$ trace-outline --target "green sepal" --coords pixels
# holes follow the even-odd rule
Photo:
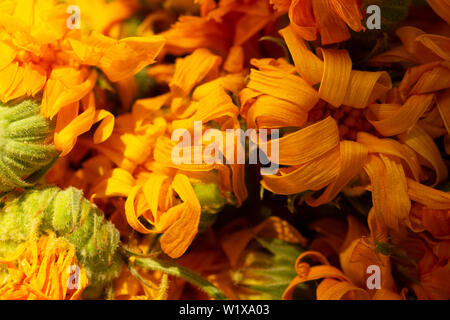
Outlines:
[[[18,187],[25,188],[33,186],[36,180],[27,178],[48,165],[60,154],[50,142],[54,132],[54,122],[47,119],[40,114],[40,102],[31,99],[5,105],[0,103],[0,192],[8,192]]]
[[[249,288],[255,292],[252,298],[259,299],[272,299],[276,300],[281,299],[283,293],[296,275],[295,266],[296,259],[305,250],[298,245],[289,243],[279,239],[255,237],[257,248],[249,251],[246,258],[249,262],[244,264],[244,266],[238,270],[232,271],[233,277],[237,285]],[[314,298],[314,288],[309,284],[301,284],[295,290],[296,296],[310,299]]]

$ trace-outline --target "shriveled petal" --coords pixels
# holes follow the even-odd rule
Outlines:
[[[400,163],[388,156],[381,154],[378,156],[370,155],[367,163],[364,168],[371,181],[373,203],[377,220],[381,221],[388,227],[395,230],[399,230],[401,224],[409,225],[409,214],[411,206],[410,197],[409,199],[407,181],[402,167]]]

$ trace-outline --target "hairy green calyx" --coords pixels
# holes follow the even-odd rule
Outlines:
[[[0,192],[7,192],[12,190],[17,187],[25,188],[33,185],[34,179],[31,177],[50,164],[57,157],[58,152],[53,145],[49,143],[54,131],[54,126],[53,122],[40,115],[40,104],[34,100],[24,100],[18,103],[5,105],[0,103]]]
[[[7,194],[3,201],[3,207],[0,211],[0,256],[4,256],[18,245],[32,237],[36,237],[49,232],[53,232],[69,241],[76,249],[78,260],[86,270],[89,278],[89,286],[85,292],[84,297],[95,298],[100,295],[105,287],[112,280],[119,275],[122,264],[122,260],[118,251],[120,236],[113,224],[105,219],[103,213],[93,204],[84,198],[81,191],[72,187],[62,190],[56,187],[33,188],[21,194],[16,192]]]

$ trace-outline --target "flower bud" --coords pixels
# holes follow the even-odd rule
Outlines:
[[[107,284],[119,275],[122,264],[118,249],[120,238],[119,233],[112,223],[106,220],[102,212],[93,204],[84,198],[81,191],[72,187],[62,190],[56,187],[33,188],[21,194],[17,192],[8,194],[4,199],[3,207],[0,211],[0,256],[5,256],[23,242],[40,235],[54,232],[58,237],[62,237],[75,247],[77,259],[86,271],[89,279],[89,285],[84,293],[84,297],[92,298],[100,296]]]
[[[38,177],[42,176],[40,170],[44,170],[57,157],[58,152],[50,142],[54,131],[54,123],[40,114],[40,104],[34,100],[24,100],[18,103],[10,105],[5,105],[0,103],[0,193],[10,191],[17,187],[25,188],[31,187]]]

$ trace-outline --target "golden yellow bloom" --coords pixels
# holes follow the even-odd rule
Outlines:
[[[293,194],[311,190],[316,191],[326,188],[318,198],[309,197],[307,201],[312,207],[328,203],[350,182],[364,185],[366,173],[371,182],[366,188],[371,190],[376,217],[390,228],[397,230],[402,226],[411,226],[410,216],[411,200],[424,204],[431,208],[440,209],[449,208],[448,194],[417,183],[423,181],[433,186],[447,178],[448,170],[433,139],[445,133],[446,111],[439,113],[446,100],[446,94],[438,95],[444,103],[435,104],[435,92],[448,87],[445,81],[436,80],[447,78],[445,69],[433,69],[436,75],[420,78],[421,71],[412,69],[407,72],[399,87],[391,89],[391,80],[387,72],[368,72],[353,70],[348,51],[318,48],[316,55],[307,48],[305,42],[295,34],[292,25],[280,31],[290,49],[296,68],[282,60],[264,59],[251,61],[259,70],[252,68],[247,86],[240,94],[242,107],[241,114],[250,126],[260,128],[296,127],[301,129],[279,138],[279,163],[290,167],[280,168],[281,174],[264,176],[261,183],[267,189],[278,194]],[[433,169],[434,179],[428,175],[424,167]],[[276,103],[280,110],[274,115],[271,106]],[[433,201],[437,197],[441,197],[443,201]],[[419,159],[426,159],[426,163],[420,163]],[[314,86],[320,84],[318,91]],[[422,195],[417,194],[420,187]],[[447,62],[435,62],[440,65]]]
[[[104,143],[96,144],[82,138],[80,145],[96,151],[98,155],[88,160],[68,179],[66,174],[57,173],[56,169],[51,172],[53,176],[52,181],[63,183],[69,182],[84,190],[89,197],[100,202],[112,197],[126,197],[124,210],[126,219],[132,228],[142,233],[163,233],[161,240],[162,249],[171,257],[179,257],[185,252],[197,233],[202,209],[209,212],[215,206],[219,206],[228,201],[234,201],[239,207],[247,196],[242,164],[207,164],[203,159],[201,164],[175,164],[172,160],[172,151],[176,144],[170,137],[175,129],[182,128],[192,132],[194,128],[194,121],[203,121],[202,133],[214,124],[218,124],[222,129],[239,129],[238,110],[227,92],[236,92],[243,87],[244,73],[223,73],[219,70],[223,60],[205,49],[198,49],[193,54],[177,60],[170,85],[170,92],[160,96],[137,100],[131,112],[116,117],[114,131]],[[207,201],[221,200],[217,204],[209,203],[202,207],[196,194],[197,184],[219,185],[222,200],[212,199]],[[204,139],[203,147],[210,142]]]
[[[83,267],[80,267],[77,262],[75,248],[63,238],[58,238],[53,234],[41,236],[38,240],[32,239],[22,244],[6,257],[0,258],[0,267],[5,267],[5,271],[0,268],[0,299],[13,300],[19,300],[27,299],[32,300],[51,299],[53,300],[78,299],[81,294],[88,284],[88,280],[86,272]],[[70,271],[77,266],[79,271],[75,274],[76,278],[74,279],[73,288],[69,285],[71,280],[70,277],[74,271]]]
[[[153,62],[164,44],[164,39],[159,37],[149,38],[128,38],[116,40],[94,32],[86,34],[81,30],[68,28],[67,23],[69,17],[66,11],[68,5],[55,1],[40,0],[26,1],[19,0],[14,2],[4,1],[6,9],[2,10],[0,22],[0,45],[1,51],[0,76],[0,100],[5,103],[12,100],[29,96],[42,97],[42,114],[51,119],[57,116],[55,139],[55,146],[65,155],[72,149],[78,136],[90,129],[94,123],[101,122],[94,138],[96,143],[103,142],[111,133],[114,123],[113,115],[105,110],[96,110],[93,92],[97,79],[97,73],[93,67],[100,68],[113,83],[135,74],[147,65]]]

